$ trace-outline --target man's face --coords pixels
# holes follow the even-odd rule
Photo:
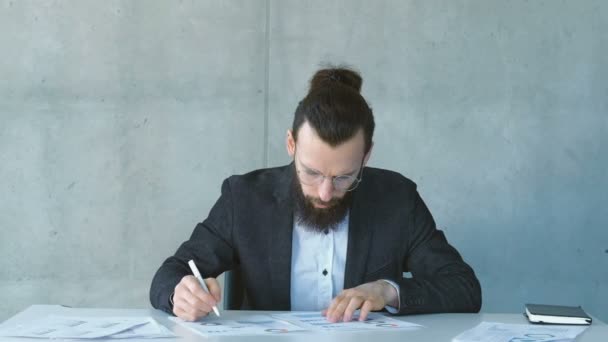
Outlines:
[[[294,159],[296,173],[293,184],[296,204],[296,212],[299,222],[312,229],[318,231],[335,228],[340,221],[345,217],[352,201],[352,192],[337,187],[334,183],[334,177],[341,176],[350,176],[354,178],[358,177],[362,166],[370,155],[364,156],[364,137],[361,129],[354,137],[338,146],[333,147],[323,141],[306,121],[298,131],[297,145],[290,132],[288,132],[287,145],[288,152]],[[316,174],[320,181],[312,182],[306,177]]]

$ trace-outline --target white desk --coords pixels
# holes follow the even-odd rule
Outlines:
[[[426,327],[416,331],[356,332],[332,332],[318,333],[310,332],[287,335],[261,336],[214,337],[208,338],[201,336],[169,320],[166,313],[152,309],[79,309],[78,315],[103,316],[150,316],[174,332],[180,338],[162,339],[131,339],[127,340],[97,339],[91,341],[111,341],[115,342],[124,341],[152,342],[157,341],[185,342],[198,341],[281,341],[300,342],[351,341],[360,342],[373,340],[386,342],[397,341],[430,341],[434,342],[449,341],[460,333],[473,327],[483,321],[487,321],[507,323],[527,323],[526,319],[520,314],[442,314],[401,316],[396,318],[406,321],[420,324]],[[34,305],[2,323],[1,325],[25,322],[51,314],[70,315],[70,309],[61,306],[49,305]],[[582,342],[608,342],[608,325],[594,318],[593,324],[576,340]],[[259,311],[222,311],[222,317],[231,318],[241,317],[253,313],[270,313]],[[21,338],[3,338],[2,342],[43,342],[46,340]]]

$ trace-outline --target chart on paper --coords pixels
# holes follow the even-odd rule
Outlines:
[[[337,331],[372,330],[392,330],[396,329],[409,330],[414,330],[423,327],[420,325],[391,318],[377,313],[369,313],[365,321],[358,321],[358,314],[356,314],[350,322],[343,322],[331,323],[319,312],[291,312],[293,313],[275,314],[271,316],[294,323],[307,330],[324,331],[328,331],[332,330]]]
[[[290,333],[304,330],[294,324],[288,322],[273,318],[267,315],[256,315],[245,318],[232,320],[208,316],[201,321],[192,322],[188,322],[178,318],[173,317],[169,319],[197,333],[205,336],[242,335],[270,335]]]

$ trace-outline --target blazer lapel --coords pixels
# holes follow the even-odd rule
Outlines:
[[[344,289],[355,287],[363,283],[364,275],[372,237],[372,226],[370,223],[370,213],[366,213],[364,188],[360,188],[354,195],[353,204],[350,211],[347,253],[345,269]]]
[[[275,193],[275,211],[270,214],[274,217],[269,223],[270,246],[268,246],[270,252],[269,267],[271,278],[271,286],[273,293],[272,305],[275,310],[290,311],[291,262],[292,252],[293,216],[293,201],[291,197],[291,184],[293,177],[293,163],[285,168],[284,174],[278,181]]]

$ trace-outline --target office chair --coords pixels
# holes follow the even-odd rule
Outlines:
[[[245,291],[244,282],[241,270],[238,266],[237,268],[224,272],[224,287],[223,310],[239,310],[244,309],[245,297]]]

